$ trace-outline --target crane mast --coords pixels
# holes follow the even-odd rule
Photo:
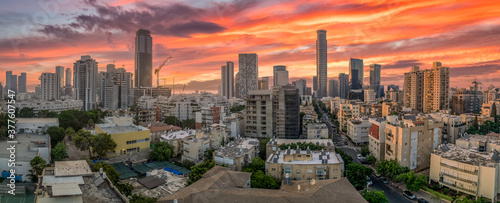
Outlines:
[[[159,73],[162,67],[166,65],[170,62],[170,59],[173,58],[169,56],[159,67],[155,69],[155,73],[157,76],[157,87],[159,87],[160,80],[159,79]]]

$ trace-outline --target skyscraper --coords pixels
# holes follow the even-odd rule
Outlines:
[[[423,99],[423,112],[426,113],[437,112],[435,111],[449,109],[449,67],[442,67],[442,64],[439,62],[434,62],[432,68],[425,70],[424,75],[424,85],[423,92],[424,90]]]
[[[300,135],[300,99],[299,90],[292,85],[288,84],[283,86],[277,86],[273,87],[273,135],[279,138],[294,139],[298,139]]]
[[[6,80],[5,93],[8,94],[8,90],[12,90],[13,91],[17,94],[18,93],[17,84],[17,75],[12,75],[12,71],[6,71]]]
[[[63,66],[56,66],[55,68],[55,72],[58,76],[59,80],[58,84],[59,84],[61,91],[64,86],[64,70],[65,70]]]
[[[73,84],[75,91],[75,99],[83,101],[83,110],[88,111],[88,110],[96,108],[97,99],[96,96],[97,95],[98,63],[88,55],[84,55],[86,56],[81,56],[81,59],[76,61],[73,68]]]
[[[71,83],[71,70],[70,68],[66,68],[65,83],[65,85],[69,85],[70,87]]]
[[[289,74],[287,70],[282,70],[284,71],[277,71],[275,72],[276,82],[275,86],[283,86],[289,84]]]
[[[371,64],[370,67],[370,89],[374,90],[377,99],[381,97],[380,85],[381,71],[381,65],[377,64]]]
[[[317,30],[316,52],[317,77],[318,77],[317,97],[319,98],[326,97],[327,95],[327,49],[326,30]]]
[[[59,93],[60,88],[59,85],[60,79],[58,74],[56,73],[42,73],[40,77],[41,85],[41,100],[49,101],[52,100],[58,100],[60,91]]]
[[[302,79],[300,79],[291,83],[295,86],[295,89],[296,87],[299,91],[299,95],[306,95],[306,92],[307,84],[306,80]]]
[[[423,109],[423,82],[424,72],[423,70],[419,70],[419,66],[412,66],[410,72],[404,74],[404,82],[403,86],[404,92],[404,106],[408,108],[411,108],[415,110],[422,111]]]
[[[344,73],[340,73],[338,77],[339,95],[339,97],[343,99],[347,98],[347,95],[349,91],[349,75],[348,75]]]
[[[239,91],[239,78],[240,78],[239,76],[239,72],[237,72],[235,76],[235,89],[234,93],[236,98],[241,98]]]
[[[277,71],[286,71],[286,66],[282,65],[275,65],[277,66],[273,66],[273,86],[278,86],[278,80]]]
[[[362,89],[363,87],[363,60],[361,59],[350,58],[349,68],[350,84],[350,89],[356,90],[358,89]]]
[[[100,72],[101,88],[101,96],[102,106],[106,109],[117,109],[119,108],[124,109],[130,106],[132,102],[132,73],[128,72],[123,68],[115,68],[114,64],[107,64],[107,72]]]
[[[230,61],[227,61],[225,66],[221,66],[221,84],[222,96],[224,96],[229,99],[230,98],[234,97],[234,63]]]
[[[329,87],[328,92],[329,92],[328,96],[331,97],[337,97],[340,95],[338,94],[339,90],[338,81],[336,80],[329,80]]]
[[[318,89],[318,77],[317,76],[313,76],[313,89],[312,87],[313,91],[317,91]]]
[[[258,88],[258,55],[255,53],[243,53],[239,55],[239,94],[240,98],[246,98],[248,95],[248,91],[251,90],[257,90]]]
[[[152,65],[152,39],[151,34],[149,30],[140,29],[136,32],[135,45],[135,77],[134,81],[135,83],[134,87],[152,87],[153,68]]]
[[[261,90],[268,90],[269,88],[269,77],[262,77],[260,81],[259,79],[259,85],[258,89]]]
[[[27,81],[27,77],[26,73],[21,73],[21,74],[18,78],[18,89],[19,93],[25,93],[27,92],[26,81]]]

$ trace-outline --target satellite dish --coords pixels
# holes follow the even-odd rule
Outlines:
[[[315,179],[311,179],[310,184],[313,185],[316,183]]]

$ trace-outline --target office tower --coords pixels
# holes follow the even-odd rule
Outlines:
[[[327,49],[326,30],[317,30],[316,51],[316,55],[317,75],[318,79],[317,80],[318,84],[317,88],[317,97],[319,98],[326,97],[327,95]]]
[[[428,113],[435,112],[439,110],[444,110],[449,109],[449,67],[442,67],[441,62],[434,62],[432,68],[425,70],[424,75],[424,85],[423,92],[424,90],[423,103],[423,112]]]
[[[378,93],[380,98],[386,97],[385,96],[385,92],[384,87],[385,89],[384,85],[380,85],[379,88],[379,93]]]
[[[247,109],[245,121],[246,121],[245,128],[245,137],[262,138],[269,138],[273,136],[273,90],[249,90],[246,99],[246,107]]]
[[[65,83],[66,86],[69,86],[67,85],[71,86],[71,70],[70,68],[66,68]]]
[[[119,108],[124,109],[128,107],[132,104],[132,92],[133,87],[132,80],[132,73],[128,72],[123,68],[116,69],[113,64],[108,64],[106,72],[99,72],[101,83],[101,102],[102,106],[106,109],[117,109]]]
[[[381,97],[380,88],[381,69],[381,65],[377,64],[371,64],[370,67],[370,89],[374,90],[375,94],[376,94],[376,98],[380,98]]]
[[[59,82],[61,81],[58,74],[56,73],[42,73],[40,77],[41,85],[41,100],[50,101],[59,99],[59,93],[60,87]]]
[[[260,81],[259,79],[259,85],[258,89],[261,90],[268,90],[269,88],[269,77],[262,77]]]
[[[347,98],[347,94],[348,94],[350,88],[349,87],[349,75],[348,75],[344,73],[340,73],[338,77],[339,95],[339,97],[343,99]]]
[[[26,83],[27,77],[26,73],[21,73],[21,74],[18,78],[18,89],[19,93],[26,93],[27,91]]]
[[[278,86],[278,82],[277,71],[286,71],[286,66],[282,65],[275,65],[277,66],[273,66],[273,86]]]
[[[403,86],[404,90],[404,106],[408,108],[411,108],[415,110],[422,111],[423,109],[423,103],[422,105],[423,99],[423,88],[424,76],[424,72],[423,70],[419,70],[419,66],[412,66],[410,72],[404,74],[404,82]]]
[[[83,106],[83,110],[87,111],[91,109],[95,109],[97,100],[96,95],[97,95],[98,63],[88,55],[84,55],[86,56],[81,56],[81,59],[76,61],[73,68],[73,86],[75,90],[74,96],[78,100],[82,100],[84,105]]]
[[[317,76],[313,76],[313,86],[312,90],[315,91],[319,90],[318,89],[318,77]]]
[[[235,86],[234,93],[236,98],[241,98],[241,97],[239,93],[239,85],[240,87],[239,82],[239,73],[240,72],[236,73],[235,80]]]
[[[277,86],[273,87],[273,136],[280,138],[293,139],[298,139],[300,135],[300,99],[299,90],[292,85],[288,84],[283,86]]]
[[[277,77],[275,81],[276,81],[275,87],[276,86],[283,86],[289,84],[289,75],[288,71],[284,70],[285,71],[276,71],[275,73],[275,77]]]
[[[291,83],[295,86],[295,89],[296,87],[299,91],[299,95],[306,95],[306,92],[307,84],[306,80],[302,79],[300,79]]]
[[[12,71],[6,71],[6,84],[5,93],[8,94],[8,90],[14,91],[17,95],[18,91],[17,86],[18,88],[17,81],[17,75],[12,75]]]
[[[55,69],[55,73],[58,75],[60,88],[62,89],[64,86],[64,72],[65,70],[63,66],[56,66]]]
[[[395,91],[398,91],[399,90],[399,86],[398,85],[390,84],[392,85],[388,85],[387,91],[390,91],[391,89]]]
[[[486,103],[484,99],[484,95],[482,94],[478,94],[474,95],[474,91],[464,89],[460,89],[456,91],[455,91],[451,99],[451,109],[453,114],[458,115],[466,113],[475,113],[480,112],[482,107],[481,104]],[[476,100],[474,103],[474,99]]]
[[[4,99],[4,87],[2,83],[0,81],[0,99]]]
[[[363,61],[364,60],[360,59],[351,58],[349,63],[350,89],[354,90],[361,89],[362,89],[363,85]]]
[[[149,30],[140,29],[136,32],[135,45],[135,77],[134,81],[135,83],[134,87],[152,87],[153,68],[152,65],[152,39],[151,34]]]
[[[329,80],[329,92],[328,96],[333,97],[338,97],[339,95],[339,88],[338,81],[336,80]]]
[[[221,66],[221,84],[222,96],[224,96],[229,99],[230,98],[234,97],[234,63],[230,61],[227,61],[225,66]]]
[[[258,55],[254,53],[244,53],[239,55],[239,93],[240,98],[246,98],[248,95],[248,91],[251,90],[257,90],[258,88]]]
[[[313,88],[309,87],[306,87],[306,90],[305,95],[312,95],[312,90],[311,89]]]

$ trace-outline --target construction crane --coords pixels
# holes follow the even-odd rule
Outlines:
[[[475,80],[471,83],[474,84],[474,99],[473,101],[474,113],[477,113],[478,109],[479,109],[477,105],[478,105],[477,102],[477,95],[478,85],[483,84],[479,82],[475,79],[473,79]]]
[[[186,85],[185,83],[183,87],[182,93],[183,95],[184,90],[186,86]]]
[[[163,66],[164,66],[169,63],[169,62],[172,57],[169,56],[159,67],[155,69],[155,73],[157,76],[157,87],[159,87],[160,80],[159,79],[159,72]]]

